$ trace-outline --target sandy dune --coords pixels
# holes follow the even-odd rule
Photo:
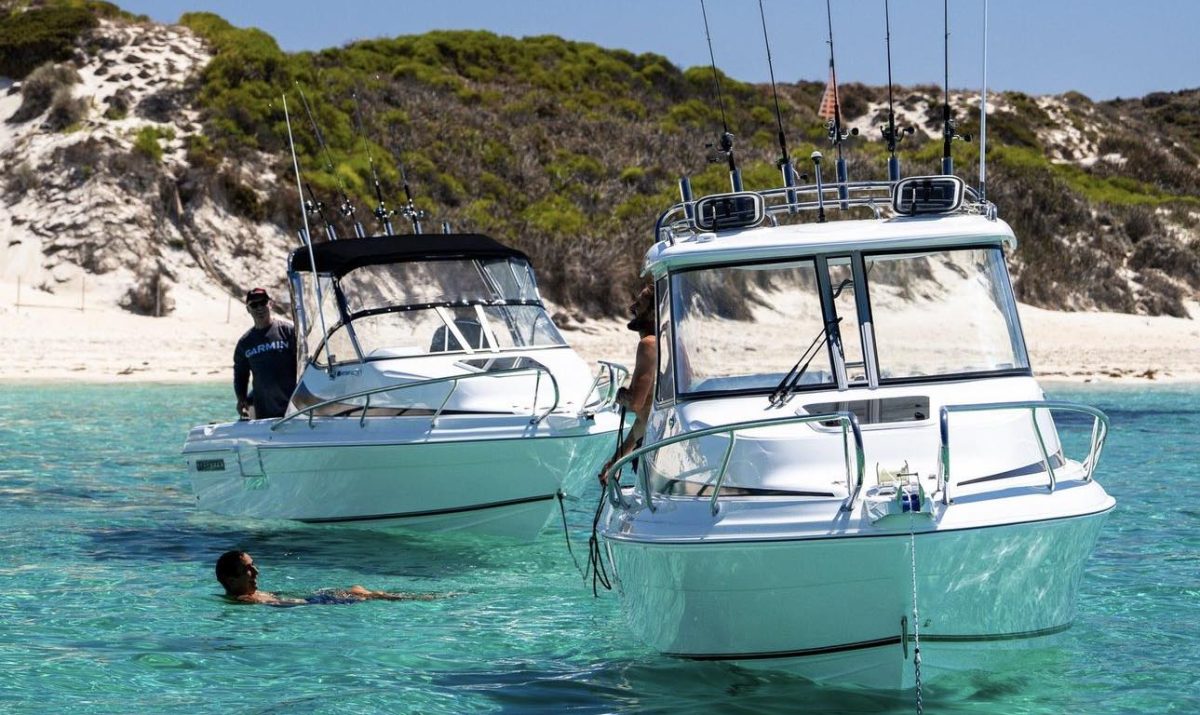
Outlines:
[[[174,382],[231,380],[232,346],[250,322],[241,304],[219,294],[179,288],[171,293],[177,307],[170,317],[138,317],[116,307],[113,293],[100,285],[77,293],[50,294],[22,286],[19,307],[16,283],[0,281],[0,353],[7,358],[0,363],[0,381]],[[1046,379],[1108,382],[1159,381],[1200,381],[1200,320],[1103,313],[1063,313],[1021,305],[1020,313],[1036,374]],[[633,336],[619,319],[569,322],[563,331],[569,342],[588,360],[608,359],[632,365]],[[1200,315],[1200,305],[1191,305],[1193,315]]]

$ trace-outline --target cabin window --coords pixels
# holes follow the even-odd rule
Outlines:
[[[865,270],[868,280],[877,356],[881,382],[936,376],[1026,370],[1030,369],[1016,317],[1016,310],[1002,251],[997,247],[864,256]]]
[[[830,355],[824,331],[824,317],[814,261],[804,260],[776,264],[702,268],[673,274],[672,283],[677,390],[679,394],[736,391],[772,391],[808,349],[813,356],[797,383],[796,390],[833,387],[834,381]]]
[[[658,372],[655,387],[656,400],[660,402],[673,400],[675,391],[674,362],[671,358],[672,331],[671,308],[669,282],[668,278],[661,278],[656,283],[657,309],[657,344]]]

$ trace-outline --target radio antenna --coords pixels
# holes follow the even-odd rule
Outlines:
[[[984,0],[983,13],[983,73],[980,112],[980,146],[979,163],[980,167],[979,180],[979,199],[982,204],[986,204],[986,141],[987,67],[988,9],[988,0]]]
[[[796,192],[790,189],[796,185],[796,177],[793,165],[787,148],[785,132],[783,126],[771,53],[764,10],[762,0],[758,2],[768,62],[778,133],[778,139],[781,155],[777,163],[782,172],[784,184],[788,189],[787,194],[787,200],[790,207],[796,203]],[[790,210],[795,211],[794,207]]]
[[[898,130],[895,122],[890,37],[890,14],[888,0],[884,0],[885,8],[885,36],[887,63],[888,85],[888,123],[886,127],[881,127],[882,136],[886,142],[889,155],[888,165],[889,181],[896,182],[900,180],[900,168],[896,152],[897,146],[905,134],[911,135],[914,131],[911,126]]]
[[[307,208],[303,199],[303,194],[301,186],[301,176],[298,163],[286,100],[286,94],[282,94],[282,99],[289,142],[297,184],[298,192],[301,198],[300,208],[306,241],[316,297],[317,312],[321,323],[322,335],[329,335],[325,324],[323,307],[324,303],[321,287],[321,281],[317,269],[307,217]],[[332,377],[333,361],[328,341],[325,342],[328,363]]]
[[[829,57],[830,71],[834,102],[834,115],[828,126],[829,137],[837,152],[836,169],[839,196],[842,210],[848,209],[847,167],[843,154],[843,143],[849,136],[856,136],[859,131],[855,128],[843,133],[840,112],[840,102],[836,77],[835,60],[830,1],[826,0],[827,10]]]
[[[345,185],[340,175],[336,172],[328,149],[302,88],[297,81],[296,84],[305,110],[326,162],[326,168],[337,180],[342,201],[339,207],[339,212],[353,223],[356,236],[365,238],[365,231],[361,223],[354,219],[355,208],[346,190]]]
[[[355,113],[357,128],[365,152],[367,157],[378,204],[372,213],[380,223],[386,235],[393,235],[394,233],[390,218],[395,212],[386,208],[381,185],[374,163],[373,158],[363,125],[361,110],[361,100],[356,90],[352,94],[355,104]]]
[[[943,146],[942,175],[953,175],[953,160],[951,150],[952,140],[957,139],[970,142],[970,134],[959,135],[955,133],[956,123],[951,114],[949,99],[949,81],[948,77],[949,57],[948,47],[950,34],[948,22],[948,0],[944,0],[944,26],[945,30],[944,43],[944,72],[945,76],[943,114],[944,125],[943,130]]]
[[[734,136],[730,133],[726,116],[720,84],[719,75],[716,64],[704,0],[700,0],[708,48],[710,55],[710,61],[722,123],[723,132],[718,144],[718,148],[709,155],[709,161],[716,162],[724,158],[727,162],[731,180],[732,190],[736,192],[742,191],[742,183],[741,174],[737,167],[733,147]],[[713,144],[706,144],[706,148],[712,149]]]

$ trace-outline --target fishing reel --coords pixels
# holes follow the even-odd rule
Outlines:
[[[719,143],[715,149],[714,144],[710,142],[705,144],[705,148],[709,151],[706,157],[709,163],[718,163],[724,161],[729,161],[733,153],[733,145],[734,135],[729,132],[724,132],[721,136]]]
[[[951,118],[947,118],[944,122],[943,138],[947,141],[958,139],[969,143],[972,139],[972,135],[968,133],[960,134],[956,134],[957,121]]]
[[[887,143],[889,150],[894,151],[895,146],[901,143],[905,136],[910,136],[915,133],[915,128],[911,126],[903,127],[896,127],[893,121],[889,121],[889,124],[880,127],[883,140]]]
[[[427,212],[422,209],[416,208],[415,204],[410,200],[400,211],[400,213],[403,217],[411,222],[420,220],[426,218]]]
[[[387,223],[390,218],[396,214],[396,211],[392,209],[388,209],[382,201],[381,201],[372,212],[376,219],[383,223]]]
[[[858,136],[859,132],[858,128],[851,128],[844,132],[840,131],[840,124],[835,120],[829,120],[826,126],[828,135],[832,145],[838,145],[847,139],[853,136]]]
[[[325,207],[324,203],[319,201],[314,198],[308,198],[303,201],[303,205],[305,210],[309,216],[324,218],[323,213]]]

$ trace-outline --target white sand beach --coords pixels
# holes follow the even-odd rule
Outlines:
[[[22,286],[18,305],[15,281],[0,281],[0,355],[0,380],[28,382],[75,381],[112,383],[230,381],[233,344],[250,323],[242,304],[223,295],[179,287],[170,294],[176,306],[171,315],[159,318],[134,315],[116,306],[115,293],[98,286],[48,293]],[[1109,383],[1200,382],[1200,320],[1091,312],[1057,312],[1021,305],[1020,314],[1036,375],[1043,379]],[[590,362],[606,359],[631,365],[634,340],[621,319],[569,321],[563,331],[568,341]],[[1189,305],[1193,316],[1200,316],[1200,304]]]

